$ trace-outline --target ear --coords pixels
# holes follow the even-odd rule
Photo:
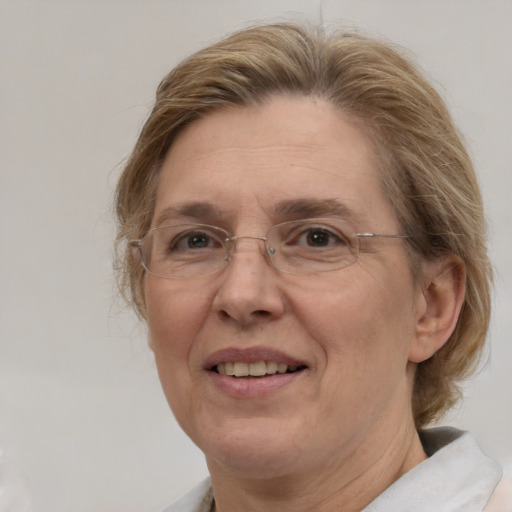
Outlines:
[[[465,268],[463,262],[454,255],[447,255],[423,264],[423,274],[421,295],[419,299],[415,329],[415,336],[409,351],[409,361],[419,363],[426,360],[436,353],[448,340],[455,328],[464,301],[465,291]]]

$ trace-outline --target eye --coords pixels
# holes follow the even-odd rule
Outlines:
[[[337,237],[327,230],[323,229],[315,228],[316,229],[311,229],[304,235],[305,241],[308,246],[319,246],[323,247],[337,241],[338,237]]]
[[[180,252],[205,249],[216,248],[222,247],[222,241],[218,235],[204,231],[195,230],[193,231],[187,231],[179,234],[172,238],[168,245],[168,252],[174,252],[178,251]]]
[[[327,247],[335,245],[348,245],[347,239],[340,233],[338,233],[326,227],[312,226],[303,229],[295,235],[292,239],[288,241],[288,244],[297,245],[301,245],[314,248],[315,247]]]

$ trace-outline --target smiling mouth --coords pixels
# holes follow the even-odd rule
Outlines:
[[[290,366],[286,364],[273,361],[261,361],[252,363],[240,362],[233,362],[219,363],[211,369],[218,374],[239,378],[260,378],[274,375],[278,375],[294,373],[304,370],[306,366]]]

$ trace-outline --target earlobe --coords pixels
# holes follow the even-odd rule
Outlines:
[[[421,301],[421,307],[418,307],[418,316],[415,327],[415,336],[409,351],[409,361],[419,363],[426,360],[436,353],[448,340],[455,328],[464,301],[465,291],[465,268],[463,262],[454,255],[448,255],[424,264],[423,273],[423,285]]]

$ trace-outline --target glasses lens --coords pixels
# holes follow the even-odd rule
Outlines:
[[[151,273],[162,277],[175,278],[197,277],[213,273],[222,267],[226,260],[226,251],[225,244],[228,234],[221,229],[213,226],[198,224],[183,224],[162,227],[152,230],[143,240],[141,248],[142,257],[145,268]]]
[[[323,219],[309,219],[282,223],[272,227],[267,236],[269,249],[269,255],[275,267],[284,272],[295,273],[307,273],[324,272],[343,268],[352,264],[357,260],[358,239],[352,233],[349,227],[343,222],[337,220]]]

